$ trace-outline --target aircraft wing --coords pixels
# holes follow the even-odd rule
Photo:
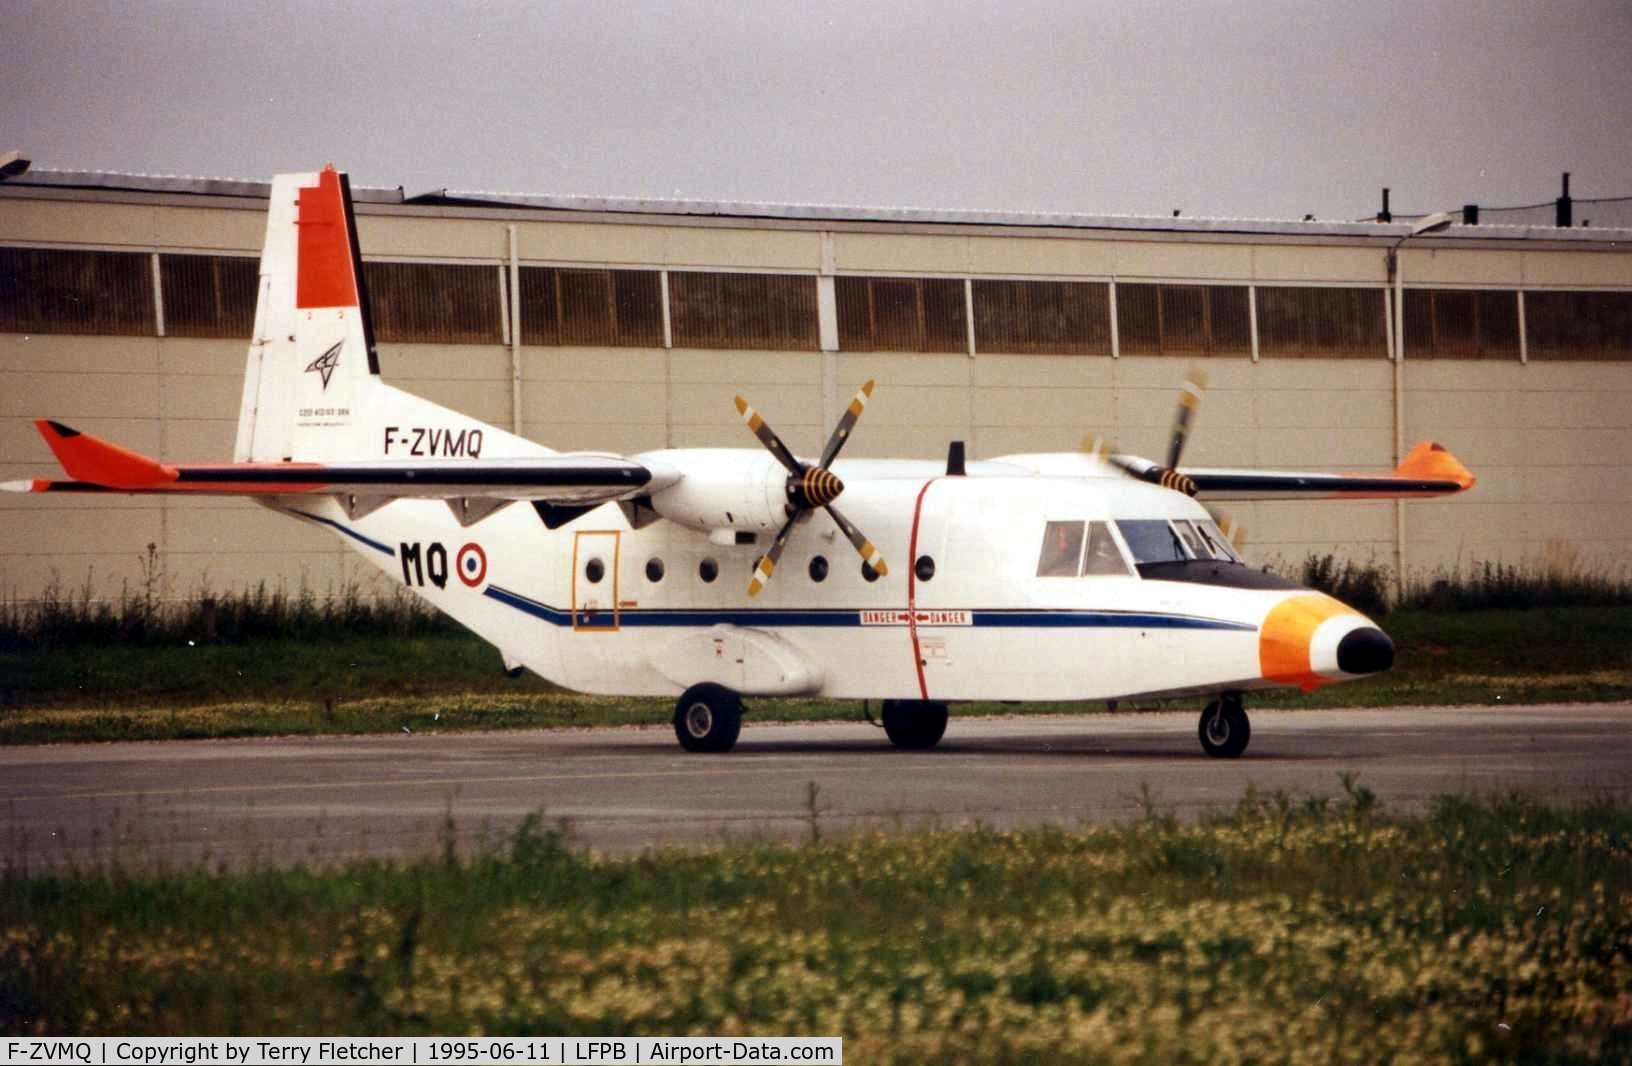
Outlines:
[[[545,457],[438,460],[379,460],[334,463],[266,462],[170,465],[53,421],[39,420],[36,425],[69,479],[32,479],[0,483],[0,489],[25,492],[179,493],[257,496],[317,494],[365,497],[382,501],[397,498],[524,500],[574,507],[641,496],[677,482],[680,473],[667,467],[600,453],[559,454]]]
[[[1176,473],[1194,482],[1198,498],[1221,500],[1415,498],[1454,494],[1472,487],[1477,479],[1453,454],[1435,442],[1427,441],[1417,444],[1393,472],[1386,474],[1323,473],[1214,468],[1180,468]],[[1126,468],[1141,477],[1130,463],[1148,463],[1148,460],[1132,460]],[[1159,471],[1157,464],[1148,464]]]

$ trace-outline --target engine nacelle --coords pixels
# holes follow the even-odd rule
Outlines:
[[[638,461],[652,461],[685,471],[679,481],[650,495],[652,509],[664,518],[701,531],[725,530],[774,531],[788,520],[787,471],[766,451],[746,449],[672,449],[646,453],[634,458]]]

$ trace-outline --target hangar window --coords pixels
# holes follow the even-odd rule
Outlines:
[[[113,252],[0,247],[0,331],[20,333],[55,333],[113,335],[152,335],[156,332],[150,255],[143,253]]]
[[[662,347],[661,275],[658,271],[570,269],[547,267],[529,267],[520,269],[522,340],[525,345],[564,345]]]
[[[160,278],[166,334],[170,336],[209,338],[248,338],[252,335],[259,282],[258,260],[251,257],[172,254],[160,254]]]
[[[1530,360],[1632,360],[1632,292],[1552,291],[1527,291],[1524,296],[1528,354]]]
[[[672,342],[675,347],[716,349],[819,350],[819,331],[815,276],[805,275],[686,272],[669,273]]]
[[[502,343],[502,327],[497,273],[492,266],[430,263],[364,262],[363,269],[376,339],[387,342],[457,344]]]
[[[1246,286],[1141,284],[1117,284],[1118,344],[1121,354],[1179,355],[1185,356],[1248,355],[1252,349],[1248,290]]]
[[[1079,575],[1084,539],[1085,523],[1080,521],[1051,521],[1046,523],[1036,574],[1040,577],[1075,577]]]
[[[1375,288],[1261,286],[1257,290],[1257,302],[1260,354],[1268,356],[1297,357],[1387,357],[1387,343],[1384,290]]]
[[[1409,359],[1517,359],[1519,352],[1517,291],[1483,290],[1407,289],[1404,295],[1405,353]]]
[[[841,276],[835,282],[840,350],[855,351],[961,352],[967,349],[966,313],[963,281],[956,279]]]
[[[1026,281],[973,281],[972,289],[977,349],[982,351],[1009,353],[1110,354],[1109,289],[1106,283]]]

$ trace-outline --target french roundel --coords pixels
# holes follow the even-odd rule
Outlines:
[[[487,569],[487,561],[485,553],[480,545],[473,542],[460,547],[456,557],[456,570],[461,581],[468,587],[475,588],[485,580]]]

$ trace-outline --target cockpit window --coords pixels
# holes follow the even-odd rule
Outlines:
[[[1116,524],[1133,555],[1136,564],[1189,561],[1190,556],[1170,523],[1164,519],[1149,520],[1119,520]]]
[[[1172,525],[1192,557],[1205,560],[1211,555],[1204,547],[1191,522],[1182,520],[1174,520]]]
[[[1194,523],[1198,533],[1214,558],[1223,561],[1242,563],[1241,559],[1216,525],[1212,521]]]
[[[1106,522],[1096,521],[1089,524],[1089,535],[1083,570],[1084,576],[1127,576],[1131,571]]]
[[[1037,571],[1038,577],[1075,577],[1079,574],[1084,537],[1084,522],[1057,521],[1046,523]]]

